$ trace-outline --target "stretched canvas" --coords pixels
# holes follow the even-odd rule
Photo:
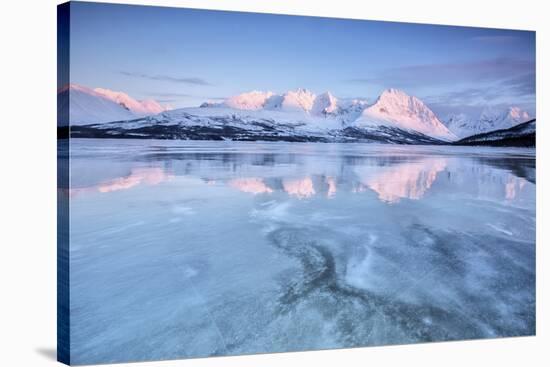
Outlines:
[[[536,184],[535,31],[512,30],[82,2],[70,2],[58,6],[58,357],[61,362],[77,365],[344,348],[535,335],[535,194]]]

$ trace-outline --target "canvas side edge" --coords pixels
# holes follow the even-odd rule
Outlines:
[[[70,351],[70,265],[69,248],[70,244],[69,217],[69,200],[70,178],[69,163],[69,93],[59,93],[62,88],[68,86],[70,79],[70,2],[57,5],[57,361],[69,365],[71,360]]]

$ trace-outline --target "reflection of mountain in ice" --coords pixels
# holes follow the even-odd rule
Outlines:
[[[383,171],[379,174],[372,176],[368,176],[363,179],[364,184],[378,193],[380,199],[389,202],[397,202],[401,198],[420,199],[432,185],[436,179],[438,173],[445,169],[447,161],[443,158],[436,158],[434,159],[425,159],[418,162],[412,162],[404,163]]]
[[[371,167],[361,167],[357,173],[357,178],[352,186],[355,193],[362,192],[368,189],[375,191],[381,200],[392,203],[397,202],[402,198],[419,199],[428,191],[440,172],[446,168],[446,158],[438,158],[436,159],[429,159],[399,164],[388,168],[378,169],[374,173]],[[332,197],[339,191],[339,185],[334,177],[306,177],[298,179],[283,179],[280,188],[289,195],[301,199],[308,198],[322,192],[326,197]],[[275,192],[276,188],[270,186],[259,177],[250,177],[230,180],[229,185],[241,191],[255,194]],[[345,184],[343,189],[349,189]]]
[[[162,182],[172,179],[173,175],[167,172],[160,167],[141,167],[131,169],[130,173],[122,177],[115,178],[100,182],[93,186],[83,187],[72,187],[70,190],[70,195],[75,196],[82,193],[96,191],[102,193],[106,193],[114,191],[129,189],[141,184],[152,185],[156,185]]]
[[[482,148],[412,147],[342,144],[240,143],[76,140],[71,144],[73,189],[86,188],[71,200],[71,321],[74,331],[70,339],[75,363],[103,363],[127,360],[142,360],[407,343],[535,334],[535,181],[534,150]]]
[[[238,178],[229,181],[229,186],[233,187],[241,191],[255,194],[266,193],[270,193],[274,191],[264,183],[262,179],[258,178]]]

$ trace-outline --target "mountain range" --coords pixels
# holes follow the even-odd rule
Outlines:
[[[69,101],[69,118],[71,122],[71,136],[80,137],[156,138],[167,139],[205,139],[311,141],[366,141],[409,144],[442,144],[459,141],[465,137],[497,130],[507,129],[531,119],[528,113],[514,106],[506,109],[485,108],[479,117],[473,118],[464,114],[452,115],[442,120],[420,99],[397,89],[386,89],[372,104],[363,99],[339,99],[329,92],[316,95],[310,91],[302,88],[279,94],[271,92],[254,91],[230,97],[221,102],[205,102],[199,107],[171,110],[153,100],[138,101],[123,93],[100,88],[93,89],[72,84],[57,95],[63,101]],[[60,107],[66,108],[61,102]]]
[[[522,110],[518,107],[511,107],[498,109],[493,107],[485,107],[479,116],[471,116],[464,113],[449,115],[445,120],[444,124],[460,138],[496,130],[510,128],[521,123],[528,121],[532,118],[527,112]]]

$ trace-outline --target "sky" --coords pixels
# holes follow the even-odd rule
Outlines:
[[[137,99],[152,99],[176,107],[196,106],[205,101],[217,101],[229,96],[253,90],[271,91],[277,93],[298,88],[306,88],[316,93],[329,91],[339,98],[365,98],[372,102],[386,88],[397,88],[420,98],[438,114],[461,113],[476,113],[485,106],[518,106],[535,115],[535,32],[526,31],[309,17],[142,6],[72,2],[70,43],[71,61],[71,82],[94,88],[101,87],[124,92]]]

